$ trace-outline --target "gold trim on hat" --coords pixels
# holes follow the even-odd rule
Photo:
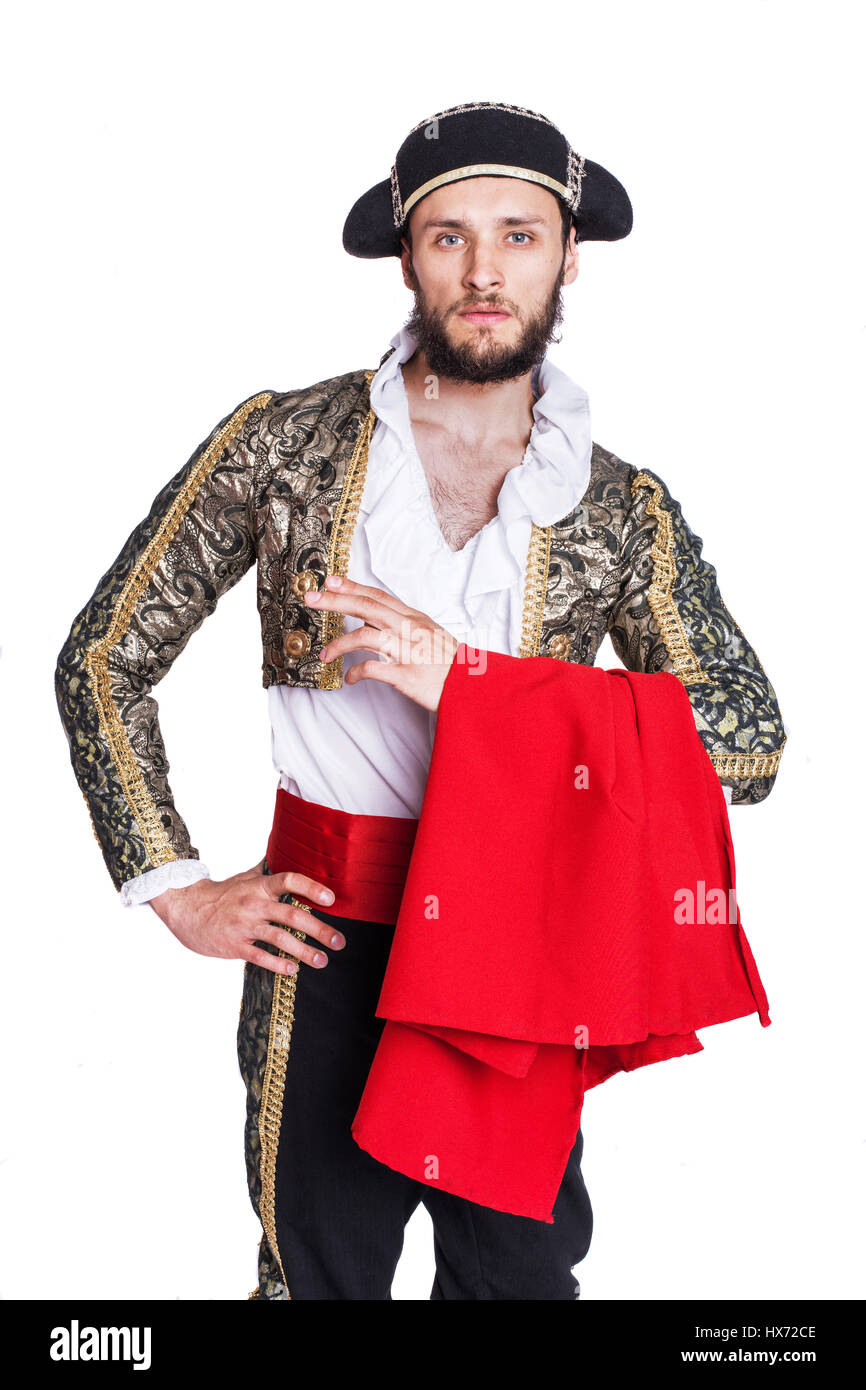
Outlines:
[[[546,187],[570,204],[574,194],[564,184],[548,175],[538,171],[517,166],[491,163],[492,164],[476,164],[455,168],[430,179],[413,192],[402,204],[403,220],[407,218],[411,209],[420,199],[440,186],[464,178],[485,175],[502,175],[534,182]]]

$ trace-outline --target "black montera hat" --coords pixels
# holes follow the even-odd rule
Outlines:
[[[561,132],[546,116],[506,103],[478,102],[452,107],[422,121],[411,130],[398,151],[389,178],[373,186],[353,205],[343,228],[343,246],[348,253],[365,259],[401,254],[400,240],[410,212],[422,198],[447,182],[478,176],[503,176],[533,181],[549,189],[570,209],[579,240],[618,240],[631,232],[633,216],[631,203],[622,184],[601,166],[576,153]]]

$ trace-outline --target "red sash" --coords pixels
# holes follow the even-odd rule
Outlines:
[[[273,822],[265,856],[270,872],[292,871],[307,874],[335,891],[335,901],[326,910],[331,914],[359,920],[395,924],[418,823],[417,819],[354,814],[303,800],[278,786]]]

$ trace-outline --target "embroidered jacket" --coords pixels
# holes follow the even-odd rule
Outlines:
[[[54,685],[75,774],[89,808],[94,831],[115,886],[172,859],[200,857],[172,797],[156,702],[151,692],[218,601],[255,564],[263,646],[262,685],[284,683],[328,691],[342,685],[342,657],[323,665],[317,653],[342,630],[342,615],[308,609],[302,596],[331,573],[347,574],[353,528],[363,491],[369,441],[375,421],[368,394],[375,369],[354,371],[288,392],[263,391],[245,400],[216,426],[159,494],[74,621],[57,661]],[[551,527],[533,526],[527,558],[521,656],[541,655],[592,666],[606,631],[620,660],[630,671],[673,671],[686,686],[701,739],[734,805],[765,799],[775,779],[786,736],[775,692],[755,652],[721,600],[715,571],[662,480],[593,443],[589,486],[579,506]]]

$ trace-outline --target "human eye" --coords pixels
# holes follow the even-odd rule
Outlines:
[[[452,244],[456,241],[462,240],[457,233],[452,233],[450,234],[443,234],[438,239],[438,244],[443,244],[449,240]]]
[[[533,239],[532,235],[524,231],[517,231],[509,234],[509,236],[515,236],[527,238],[527,241],[516,243],[523,246]]]

